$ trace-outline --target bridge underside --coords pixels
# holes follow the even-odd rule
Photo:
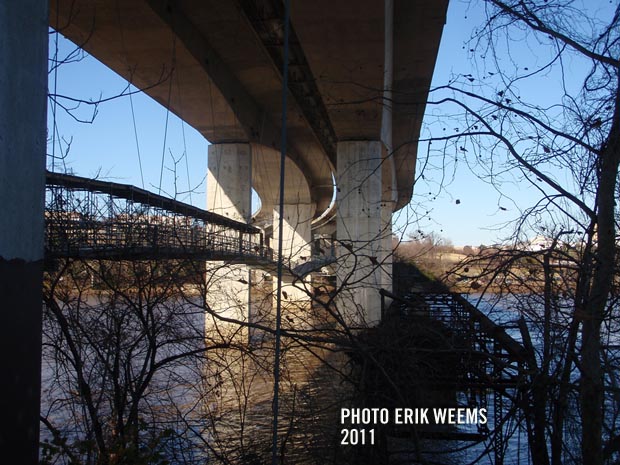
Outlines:
[[[337,142],[355,140],[381,140],[394,150],[396,210],[408,203],[412,190],[417,138],[446,12],[447,0],[431,2],[420,0],[369,0],[343,1],[313,0],[292,2],[291,55],[289,77],[288,137],[287,154],[305,176],[318,217],[329,207],[333,193],[332,174],[337,171]],[[212,143],[245,142],[279,150],[280,139],[283,38],[283,6],[281,0],[179,0],[128,0],[121,2],[102,0],[51,0],[50,25],[55,28],[201,132]],[[386,127],[384,112],[388,106],[392,122]],[[171,79],[175,92],[169,92]]]
[[[447,0],[429,2],[422,0],[299,0],[291,3],[286,147],[281,147],[283,66],[284,56],[284,8],[282,0],[126,0],[118,3],[105,0],[51,0],[50,25],[198,130],[210,142],[207,209],[234,220],[258,226],[265,232],[265,240],[275,245],[282,235],[284,257],[291,262],[307,262],[315,235],[328,236],[340,245],[336,251],[339,260],[335,268],[340,284],[347,284],[343,297],[345,319],[362,326],[376,323],[380,317],[378,288],[391,289],[391,214],[409,203],[412,194],[418,137],[446,12]],[[279,230],[279,151],[286,152],[283,230]],[[251,213],[252,188],[261,196],[261,211]],[[287,284],[286,293],[302,298],[306,291]]]

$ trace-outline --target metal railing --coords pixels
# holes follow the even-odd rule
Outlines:
[[[260,229],[129,185],[114,183],[55,173],[47,173],[45,226],[45,249],[47,258],[98,258],[116,260],[171,258],[188,258],[233,261],[248,263],[273,263],[276,259],[272,249],[266,246]]]
[[[460,294],[448,290],[428,292],[410,292],[404,298],[382,289],[382,313],[388,313],[385,304],[386,297],[393,301],[392,308],[400,317],[425,319],[439,323],[442,329],[441,334],[446,347],[455,355],[454,377],[449,378],[445,387],[465,395],[468,401],[480,408],[492,407],[493,435],[493,447],[496,463],[502,463],[504,451],[506,446],[503,439],[505,416],[509,413],[504,404],[506,399],[514,399],[518,397],[517,393],[527,382],[524,373],[527,367],[527,353],[523,346],[506,332],[505,328],[495,323]],[[449,432],[443,439],[462,439],[462,435]],[[479,429],[480,437],[486,437],[490,432],[486,425]],[[436,379],[437,388],[441,387],[442,379]],[[480,439],[476,434],[471,438]],[[491,404],[487,398],[492,397]]]

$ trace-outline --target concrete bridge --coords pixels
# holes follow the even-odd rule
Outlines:
[[[343,282],[357,283],[347,305],[361,324],[374,324],[379,318],[379,288],[390,288],[391,214],[408,203],[412,192],[418,135],[448,1],[378,0],[338,1],[292,1],[289,72],[284,212],[284,254],[291,260],[310,255],[310,245],[315,234],[328,235],[349,247],[340,249],[343,256],[337,273]],[[210,142],[207,209],[239,221],[251,222],[264,230],[275,245],[278,238],[279,167],[284,14],[282,0],[199,1],[133,0],[112,3],[108,0],[51,0],[50,25],[197,129]],[[251,188],[261,197],[261,211],[251,212]],[[288,295],[297,291],[288,285]]]
[[[278,223],[278,153],[280,149],[283,42],[283,6],[280,0],[50,0],[0,0],[0,59],[8,72],[0,75],[0,289],[4,302],[0,324],[6,349],[1,352],[7,380],[1,408],[14,433],[3,433],[0,442],[22,452],[23,463],[36,463],[36,444],[40,342],[40,291],[43,253],[47,66],[47,28],[49,24],[192,125],[210,141],[207,209],[238,221],[255,224],[276,242],[282,233],[285,251],[291,259],[307,255],[314,234],[332,237],[337,243],[340,256],[337,272],[340,284],[349,284],[350,295],[342,298],[342,309],[352,321],[372,325],[380,319],[379,288],[390,289],[391,214],[408,203],[412,193],[417,140],[447,6],[447,0],[293,0],[292,5],[287,120],[284,230],[272,227]],[[260,195],[262,207],[259,212],[251,212],[251,188]]]

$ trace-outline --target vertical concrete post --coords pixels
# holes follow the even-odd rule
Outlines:
[[[285,266],[293,267],[311,259],[311,223],[315,209],[314,204],[302,203],[288,203],[284,205],[283,238],[283,254]],[[301,282],[293,282],[291,277],[283,275],[282,291],[283,297],[282,301],[284,307],[305,310],[310,306],[310,283],[305,281]],[[273,243],[278,244],[280,233],[278,226],[279,222],[279,211],[275,208],[273,218]],[[273,286],[275,294],[277,287],[277,283],[275,280]]]
[[[228,144],[213,144],[209,146],[208,155],[207,200],[207,209],[222,216],[226,216],[234,220],[248,223],[251,219],[251,180],[252,162],[250,145],[242,143],[230,143]]]
[[[208,155],[207,198],[207,210],[230,218],[237,221],[249,222],[251,218],[251,149],[248,143],[210,145]],[[231,265],[220,262],[207,262],[207,302],[212,313],[206,316],[206,329],[207,337],[247,340],[248,332],[236,325],[222,322],[218,317],[228,318],[247,322],[250,302],[250,275],[248,266],[240,264]]]
[[[48,2],[44,0],[0,0],[0,61],[2,68],[0,75],[0,300],[0,363],[3,389],[0,398],[0,412],[2,419],[0,430],[0,453],[5,461],[12,457],[20,464],[38,464],[41,354],[41,328],[45,174],[48,22]]]
[[[347,141],[338,143],[337,152],[338,173],[337,180],[337,243],[338,266],[337,271],[338,287],[344,286],[339,296],[338,308],[347,322],[354,326],[369,326],[379,323],[381,315],[381,299],[378,291],[382,286],[385,276],[381,262],[385,254],[385,235],[390,233],[385,228],[386,214],[383,210],[383,187],[382,176],[383,144],[378,141]]]

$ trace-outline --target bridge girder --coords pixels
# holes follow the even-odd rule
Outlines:
[[[280,1],[272,0],[123,0],[51,0],[50,24],[112,69],[136,85],[199,131],[212,143],[244,142],[263,145],[275,150],[280,150],[282,22]],[[384,103],[385,35],[384,0],[333,1],[329,0],[299,1],[293,3],[289,97],[287,155],[306,178],[318,217],[329,207],[333,194],[332,173],[336,170],[335,145],[341,140],[382,140],[381,114]],[[447,6],[447,0],[428,2],[421,0],[385,0],[393,3],[394,15],[393,34],[392,131],[397,193],[396,209],[408,204],[412,191],[418,135]],[[173,79],[174,92],[170,92],[169,77]]]

